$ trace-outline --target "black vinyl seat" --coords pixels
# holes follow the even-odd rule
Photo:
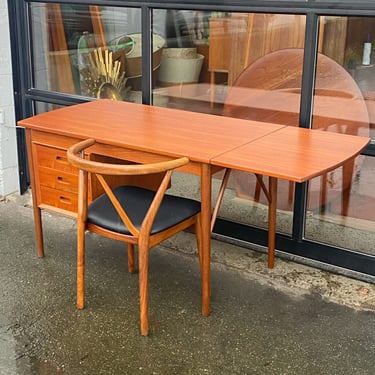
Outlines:
[[[165,195],[160,206],[151,229],[151,234],[155,234],[163,231],[199,213],[201,208],[200,202],[192,199],[169,195]],[[135,227],[139,230],[155,195],[154,191],[134,186],[121,186],[114,189],[113,192],[119,202],[124,208]],[[118,233],[129,235],[131,234],[128,228],[127,228],[107,195],[103,194],[91,203],[88,208],[88,213],[87,220],[88,222]]]

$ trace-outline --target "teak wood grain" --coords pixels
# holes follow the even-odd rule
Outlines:
[[[277,179],[282,178],[293,181],[301,182],[324,173],[340,165],[359,154],[370,140],[367,138],[302,129],[283,125],[238,119],[109,100],[99,100],[48,112],[20,121],[19,125],[24,126],[26,131],[31,182],[33,191],[34,216],[38,254],[43,257],[43,235],[40,209],[49,207],[42,202],[39,190],[38,163],[34,149],[36,144],[55,148],[65,149],[79,140],[94,138],[97,142],[93,147],[92,153],[141,163],[161,161],[181,157],[188,157],[191,162],[182,168],[186,172],[199,174],[201,179],[201,229],[203,234],[201,259],[202,275],[202,315],[207,316],[210,310],[210,245],[211,223],[211,182],[212,174],[221,168],[237,169],[269,176],[270,180],[268,196],[269,204],[268,266],[273,268],[275,244]]]
[[[292,127],[284,127],[253,142],[248,143],[212,159],[212,164],[232,169],[236,169],[297,182],[303,182],[323,174],[340,166],[350,159],[358,155],[369,142],[368,138],[300,128]]]
[[[95,139],[99,143],[128,148],[174,157],[188,156],[191,161],[195,161],[209,163],[211,158],[223,152],[243,144],[245,140],[249,141],[261,137],[283,126],[270,124],[266,128],[262,122],[250,122],[239,119],[229,119],[224,117],[144,105],[125,102],[119,102],[108,100],[101,100],[59,109],[41,114],[31,118],[22,120],[19,124],[28,128],[49,132],[53,134],[85,139],[89,136]]]

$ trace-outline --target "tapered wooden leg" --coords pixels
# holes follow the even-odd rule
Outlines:
[[[261,188],[261,186],[259,182],[259,178],[256,183],[254,194],[254,200],[255,202],[259,202],[260,198]],[[262,178],[261,175],[260,178]]]
[[[211,170],[209,164],[203,164],[201,174],[201,219],[202,241],[201,270],[202,268],[202,315],[207,317],[210,313],[210,265],[211,243],[211,174]]]
[[[84,223],[78,221],[77,240],[77,309],[84,309],[84,287],[85,265],[85,232]]]
[[[201,277],[202,277],[203,270],[202,265],[202,239],[201,220],[201,216],[202,215],[198,214],[197,223],[196,221],[195,230],[196,238],[198,253],[200,267]]]
[[[219,191],[215,206],[212,214],[211,221],[211,232],[213,231],[215,223],[224,195],[229,178],[231,173],[231,169],[227,168],[225,171],[222,181]]]
[[[149,260],[148,262],[149,254],[148,245],[140,242],[138,246],[138,256],[139,278],[139,282],[140,304],[140,331],[142,336],[148,336],[148,276]]]
[[[36,239],[37,253],[38,257],[44,257],[44,253],[43,234],[42,223],[41,210],[40,208],[36,206],[36,201],[32,204],[34,205],[33,209],[34,215],[34,220]]]
[[[128,244],[128,251],[127,249],[128,257],[128,272],[130,273],[134,273],[135,271],[135,267],[134,250],[134,245],[132,244]]]
[[[43,234],[42,223],[41,210],[38,205],[37,190],[35,180],[35,176],[33,154],[33,146],[31,136],[31,129],[26,129],[25,133],[26,137],[27,149],[28,163],[30,174],[31,190],[33,205],[33,210],[35,230],[36,240],[37,254],[40,258],[44,256]]]
[[[275,248],[276,226],[276,220],[277,198],[277,178],[269,177],[269,200],[268,219],[269,223],[268,224],[269,228],[268,237],[268,268],[274,268]]]

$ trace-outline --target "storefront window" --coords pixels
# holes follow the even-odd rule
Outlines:
[[[30,2],[31,15],[33,84],[37,89],[87,97],[142,102],[142,74],[145,62],[150,67],[151,83],[150,101],[153,105],[245,119],[291,126],[300,126],[300,111],[305,48],[312,46],[305,46],[306,16],[289,14],[224,12],[172,9],[150,9],[152,24],[152,56],[146,60],[142,57],[142,26],[141,7],[116,7]],[[370,137],[375,140],[375,49],[375,19],[370,17],[353,17],[321,16],[319,20],[318,51],[315,86],[313,100],[311,127],[323,131]],[[375,170],[375,158],[361,155],[352,163],[314,179],[308,183],[305,239],[364,252],[371,253],[375,234],[373,228],[375,199],[371,183]],[[259,182],[253,174],[236,171],[232,171],[219,216],[234,222],[268,229],[268,202]],[[279,233],[292,235],[295,184],[281,179],[278,183],[277,228]],[[180,184],[186,193],[186,180],[184,174],[177,174],[177,192]],[[36,106],[38,112],[49,110],[55,106],[39,102]],[[217,175],[213,182],[213,198],[219,187],[222,175]],[[199,198],[198,181],[189,193]],[[268,181],[264,177],[263,181],[267,187]]]
[[[141,13],[139,8],[119,8],[77,5],[32,3],[31,7],[32,23],[34,80],[36,88],[46,90],[97,98],[108,98],[120,100],[130,100],[129,94],[130,90],[138,90],[141,86],[142,65],[141,46]],[[159,49],[163,47],[164,40],[160,38],[154,42]]]
[[[208,62],[194,82],[190,81],[176,83],[171,81],[163,91],[168,90],[170,104],[182,108],[189,108],[221,115],[264,122],[264,127],[269,123],[299,126],[299,112],[302,80],[303,54],[306,17],[301,15],[239,13],[231,14],[211,14],[205,18],[208,38],[201,44],[197,43],[197,50],[207,48]],[[253,174],[237,171],[232,171],[220,214],[222,218],[267,229],[268,217],[268,202],[259,182]],[[294,184],[280,180],[278,191],[278,216],[277,223],[279,232],[291,234],[292,228],[292,215],[294,200]],[[263,178],[264,184],[268,186],[268,178]],[[220,179],[213,183],[217,189]]]
[[[374,140],[373,105],[375,86],[374,76],[375,72],[375,54],[373,50],[372,38],[375,34],[375,19],[366,17],[324,17],[323,27],[320,34],[324,34],[324,54],[318,56],[316,84],[313,113],[313,128],[339,133],[362,136],[369,136]],[[375,158],[359,155],[353,163],[349,162],[342,167],[312,181],[313,188],[309,190],[309,200],[314,202],[307,217],[306,234],[307,238],[360,251],[372,252],[374,237],[373,222],[375,218],[375,210],[373,206],[375,196],[370,182],[374,175],[375,169]]]

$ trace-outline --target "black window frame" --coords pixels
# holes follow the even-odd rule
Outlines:
[[[300,124],[304,127],[311,127],[314,78],[316,65],[317,45],[319,29],[319,17],[324,16],[375,16],[375,3],[371,1],[354,2],[350,0],[335,1],[317,0],[300,0],[278,1],[273,0],[211,1],[196,0],[186,1],[163,1],[83,0],[50,1],[8,0],[9,19],[12,20],[10,27],[16,121],[35,114],[35,102],[43,102],[61,105],[71,105],[90,100],[79,96],[41,90],[32,87],[30,26],[28,9],[29,3],[56,3],[124,7],[136,7],[141,9],[142,31],[142,54],[144,58],[142,66],[142,103],[152,105],[152,63],[151,52],[152,10],[159,9],[196,10],[290,14],[301,14],[306,16],[306,31],[300,114]],[[369,281],[375,281],[375,256],[310,241],[304,238],[307,183],[297,184],[294,207],[292,237],[277,233],[276,246],[278,253],[312,262],[322,268],[333,266],[333,271]],[[246,245],[253,243],[263,246],[267,246],[267,230],[246,226],[218,218],[214,231],[215,238],[234,240]],[[362,154],[375,157],[375,144],[373,141]],[[25,146],[21,136],[18,147],[21,158],[25,158]],[[19,175],[23,178],[27,178],[27,161],[20,162],[20,168],[26,168]],[[23,191],[27,186],[27,180],[20,183]]]

